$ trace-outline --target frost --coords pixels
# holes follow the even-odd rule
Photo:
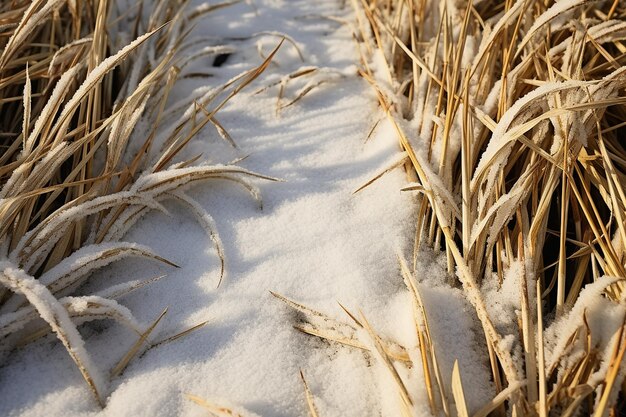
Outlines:
[[[102,405],[102,400],[106,394],[106,383],[85,349],[83,340],[63,305],[48,291],[46,287],[20,269],[15,268],[12,264],[6,261],[0,261],[0,282],[15,292],[24,295],[31,305],[35,307],[39,316],[48,323],[59,339],[64,345],[92,390],[97,401]]]

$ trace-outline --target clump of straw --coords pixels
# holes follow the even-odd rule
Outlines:
[[[120,241],[128,229],[150,210],[166,211],[161,202],[173,199],[189,209],[213,240],[221,262],[220,282],[224,274],[224,253],[211,216],[183,190],[205,180],[218,179],[240,183],[257,199],[259,193],[245,178],[264,177],[235,166],[192,166],[195,159],[174,163],[177,155],[198,131],[208,124],[227,134],[214,115],[228,100],[258,76],[268,65],[273,53],[261,65],[183,104],[166,105],[170,92],[190,61],[206,54],[182,58],[197,42],[186,40],[193,22],[227,3],[190,9],[180,0],[160,0],[153,3],[151,12],[145,14],[143,2],[131,3],[124,10],[121,3],[108,1],[14,0],[0,5],[0,354],[5,361],[12,349],[52,331],[65,347],[100,405],[104,405],[108,382],[86,352],[76,325],[92,320],[113,319],[135,330],[139,340],[111,374],[119,374],[160,320],[145,328],[115,298],[155,280],[134,281],[91,295],[73,296],[94,270],[128,256],[141,257],[176,266],[143,246]],[[216,45],[212,50],[216,54],[225,47]]]
[[[473,415],[573,416],[580,413],[600,416],[623,409],[626,308],[624,284],[626,277],[626,148],[620,139],[626,130],[626,69],[626,5],[619,1],[605,2],[574,0],[540,2],[531,0],[507,1],[352,0],[357,20],[354,31],[361,53],[361,76],[373,86],[382,108],[398,136],[403,155],[389,169],[405,166],[410,183],[404,190],[418,193],[413,270],[400,258],[402,274],[414,301],[416,329],[431,414],[435,415],[469,415],[462,379],[463,368],[455,364],[451,381],[443,380],[438,366],[436,345],[429,332],[428,318],[414,274],[421,247],[436,247],[446,254],[448,269],[472,306],[483,331],[496,397]],[[285,302],[311,317],[302,331],[360,349],[376,346],[377,355],[396,382],[404,414],[415,414],[413,398],[396,369],[407,364],[402,348],[375,335],[363,317],[350,316],[356,325],[315,324],[323,315],[291,301]],[[366,344],[355,336],[358,327],[366,329],[375,343]]]
[[[614,317],[626,317],[624,298],[626,219],[626,149],[620,141],[626,118],[624,92],[626,81],[624,46],[626,27],[623,3],[578,1],[540,2],[529,0],[498,2],[404,1],[372,2],[354,0],[364,44],[363,75],[377,91],[380,103],[395,128],[415,182],[407,188],[422,194],[417,212],[416,253],[422,244],[444,249],[450,272],[455,273],[483,328],[497,396],[492,409],[504,411],[502,404],[514,415],[572,415],[580,410],[591,410],[598,416],[619,406],[623,377],[621,366],[626,346],[625,321]],[[518,282],[514,319],[508,322],[495,314],[488,298],[503,295],[506,279]]]

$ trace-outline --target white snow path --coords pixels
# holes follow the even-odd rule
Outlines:
[[[413,329],[411,306],[397,269],[396,248],[405,250],[413,235],[413,199],[400,191],[405,175],[396,169],[358,194],[351,193],[397,156],[397,139],[384,128],[365,145],[366,135],[379,116],[375,97],[369,86],[356,75],[357,50],[348,28],[316,15],[351,17],[351,9],[339,10],[339,0],[257,0],[258,15],[246,2],[215,12],[198,30],[198,35],[241,37],[262,31],[280,31],[291,35],[301,48],[306,62],[301,62],[293,47],[286,42],[267,72],[217,115],[241,149],[234,151],[207,126],[185,155],[201,153],[210,161],[222,163],[249,154],[241,165],[254,171],[286,180],[278,183],[259,182],[265,207],[261,210],[237,184],[216,182],[197,187],[190,193],[213,215],[225,247],[227,276],[217,289],[218,259],[207,235],[185,210],[175,205],[167,206],[175,215],[150,214],[126,238],[149,246],[182,267],[174,270],[142,261],[124,261],[92,277],[95,288],[165,273],[169,276],[120,300],[144,322],[152,321],[166,306],[170,309],[159,329],[161,338],[207,319],[209,324],[189,336],[154,349],[135,359],[124,373],[112,381],[107,407],[99,412],[66,352],[50,337],[13,354],[11,364],[0,370],[0,415],[64,415],[148,416],[205,415],[205,411],[184,397],[185,392],[225,405],[236,405],[258,415],[281,417],[306,415],[306,402],[298,370],[303,369],[323,416],[377,416],[381,407],[376,377],[363,354],[303,335],[291,328],[298,317],[268,293],[274,291],[346,321],[336,301],[356,311],[361,308],[376,329],[402,342]],[[275,113],[277,86],[255,96],[252,92],[305,65],[335,68],[344,76],[340,81],[323,84],[292,106]],[[220,68],[209,68],[214,78],[182,81],[175,95],[181,99],[206,82],[215,85],[261,62],[255,46],[261,44],[266,55],[278,42],[276,36],[264,36],[230,42],[239,49]],[[81,329],[96,363],[103,369],[110,369],[137,338],[126,330],[110,323]],[[462,319],[465,305],[459,292],[437,294],[433,289],[433,299],[452,304]],[[477,360],[454,336],[446,352],[469,362]],[[288,83],[285,103],[311,78],[304,77]],[[461,325],[444,323],[440,327],[452,337]],[[393,406],[383,405],[385,415],[393,415]],[[442,322],[455,317],[444,311],[440,316]],[[437,274],[435,265],[423,271]],[[475,378],[486,377],[479,370]]]

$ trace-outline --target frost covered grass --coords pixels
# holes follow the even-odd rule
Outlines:
[[[120,374],[137,353],[150,347],[150,334],[164,313],[148,326],[138,322],[130,311],[115,300],[157,279],[133,279],[95,294],[84,294],[79,290],[93,271],[126,257],[141,257],[176,267],[146,246],[122,242],[125,233],[149,210],[167,211],[162,203],[171,199],[189,210],[211,237],[221,262],[217,286],[224,275],[224,251],[210,214],[183,191],[198,182],[217,179],[240,184],[259,200],[258,190],[245,178],[264,177],[234,165],[193,165],[200,158],[181,159],[181,150],[204,126],[213,126],[226,141],[235,144],[216,118],[217,110],[266,69],[278,47],[260,65],[181,103],[168,103],[168,96],[178,80],[193,76],[187,65],[204,56],[224,53],[226,46],[215,45],[198,55],[184,54],[200,41],[187,36],[195,21],[229,3],[189,8],[184,1],[164,0],[149,3],[137,2],[15,0],[0,5],[0,235],[0,360],[11,361],[11,351],[52,331],[67,350],[100,406],[105,404],[108,381]],[[138,339],[109,375],[101,371],[92,360],[77,327],[84,322],[111,318],[135,331]],[[163,340],[170,341],[189,332],[192,328]]]
[[[360,40],[362,76],[371,83],[405,153],[392,167],[405,166],[412,184],[404,189],[419,194],[413,267],[402,265],[419,316],[415,321],[422,358],[420,363],[433,415],[469,415],[465,401],[472,381],[463,380],[464,368],[456,366],[450,381],[440,379],[435,340],[431,340],[426,311],[419,297],[419,282],[411,278],[423,246],[444,250],[450,274],[472,305],[484,334],[496,397],[474,415],[515,415],[616,415],[624,406],[624,354],[626,347],[625,257],[626,253],[626,149],[620,139],[626,126],[625,75],[626,6],[623,2],[555,1],[382,1],[353,0],[358,22],[354,36]],[[405,415],[415,414],[411,395],[396,370],[402,358],[382,348],[381,355],[396,379]]]

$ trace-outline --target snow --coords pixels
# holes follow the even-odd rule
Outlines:
[[[127,369],[108,384],[106,407],[100,411],[64,348],[50,336],[15,351],[0,372],[0,415],[129,416],[206,415],[205,410],[184,396],[189,393],[216,404],[231,406],[243,414],[281,417],[307,415],[306,398],[298,371],[303,370],[321,416],[398,416],[398,391],[381,361],[361,351],[302,334],[293,329],[301,316],[269,293],[273,290],[342,322],[352,323],[337,302],[355,313],[361,311],[380,336],[405,345],[414,359],[418,357],[411,299],[401,277],[395,253],[409,253],[414,232],[415,195],[399,192],[407,183],[402,169],[392,170],[356,194],[352,192],[397,160],[400,151],[394,131],[384,122],[366,144],[366,136],[380,116],[376,96],[368,84],[357,76],[358,50],[348,26],[319,16],[353,20],[350,7],[341,9],[335,0],[258,0],[253,3],[241,2],[214,12],[195,30],[195,37],[233,44],[232,54],[221,67],[211,67],[212,57],[203,58],[185,69],[211,71],[209,79],[187,78],[172,91],[171,103],[178,107],[189,98],[220,93],[213,88],[260,64],[278,42],[275,32],[288,34],[299,47],[285,43],[266,72],[216,115],[239,147],[229,146],[209,124],[175,161],[201,155],[202,168],[188,168],[147,175],[127,194],[128,199],[144,205],[159,192],[172,190],[165,182],[184,172],[179,184],[219,169],[234,170],[223,165],[248,155],[238,164],[244,170],[283,180],[278,182],[250,178],[263,200],[263,210],[238,186],[229,181],[211,181],[185,191],[194,212],[201,215],[202,224],[184,207],[174,201],[163,202],[171,217],[154,210],[142,218],[123,239],[152,248],[153,252],[179,265],[180,269],[139,259],[120,259],[91,275],[85,294],[114,294],[141,324],[152,323],[167,306],[168,312],[151,337],[160,341],[205,320],[209,324],[182,338],[145,350],[131,361]],[[422,253],[415,272],[424,296],[445,381],[450,381],[453,362],[459,359],[470,411],[475,410],[493,395],[476,314],[459,289],[452,288],[440,253]],[[124,326],[110,322],[79,327],[95,369],[111,370],[137,340],[136,333]],[[397,365],[413,397],[416,415],[428,415],[428,402],[418,361],[411,369]],[[284,87],[282,105],[291,102],[309,87],[315,87],[290,106],[276,110],[280,80]],[[219,288],[220,260],[214,244],[223,246],[227,273]],[[306,66],[323,68],[312,76],[284,77]],[[83,214],[110,203],[105,199],[74,210]],[[66,216],[49,224],[49,237],[65,224]],[[175,113],[165,131],[177,127]],[[137,196],[139,190],[153,193],[144,198]],[[217,241],[205,228],[220,234]],[[142,284],[165,273],[167,277]]]

